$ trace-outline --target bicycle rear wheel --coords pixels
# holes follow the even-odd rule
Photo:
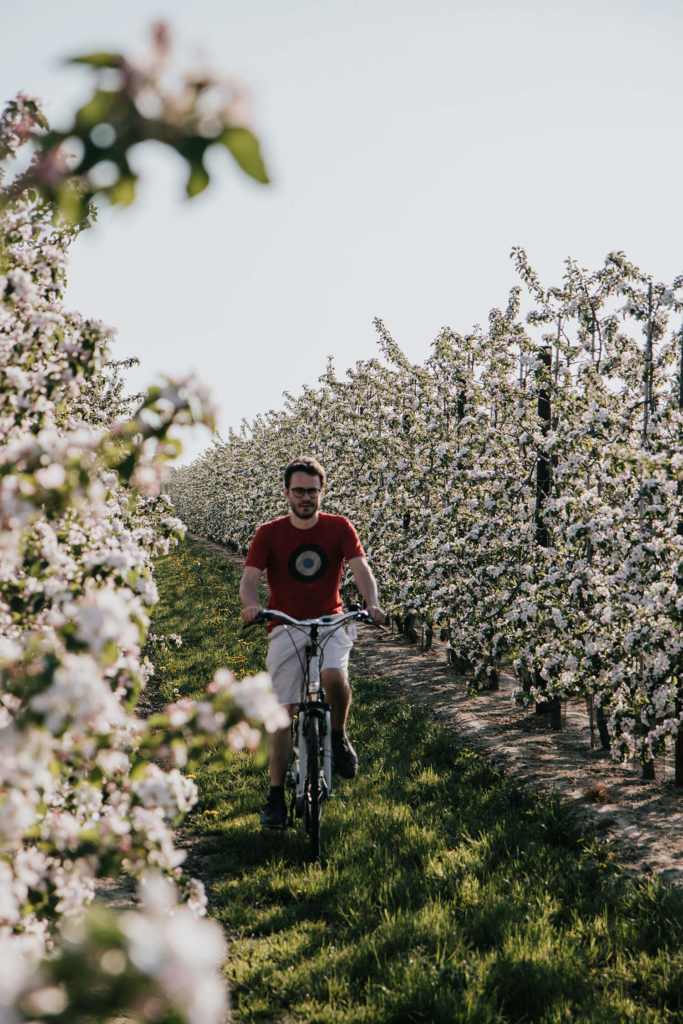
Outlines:
[[[311,715],[308,724],[307,751],[307,774],[308,778],[306,808],[307,824],[311,846],[312,860],[317,861],[320,857],[320,827],[323,799],[323,786],[321,774],[320,739],[320,719],[315,715]]]

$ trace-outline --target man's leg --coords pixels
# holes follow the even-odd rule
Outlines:
[[[295,648],[284,627],[277,627],[269,636],[269,642],[266,666],[272,680],[274,689],[279,701],[288,711],[291,720],[295,708],[300,696],[301,686],[301,671]],[[291,725],[272,733],[269,739],[269,755],[270,789],[266,804],[260,818],[261,825],[273,828],[282,828],[286,826],[287,812],[284,785],[292,747]]]
[[[332,744],[333,762],[334,770],[344,778],[354,778],[357,772],[358,762],[356,753],[345,733],[346,722],[351,703],[351,691],[347,675],[341,669],[329,668],[321,671],[321,680],[326,699],[331,705]]]
[[[331,705],[331,721],[333,730],[344,732],[347,718],[351,703],[351,691],[347,675],[339,669],[329,668],[321,671],[321,680],[326,699]]]
[[[292,749],[291,725],[283,728],[271,734],[269,744],[270,782],[271,786],[283,786]],[[286,705],[291,721],[295,705]]]
[[[285,779],[292,748],[291,725],[274,732],[269,739],[269,754],[270,788],[266,804],[260,818],[261,825],[272,828],[284,828],[287,820],[287,811],[285,793]],[[294,705],[285,705],[291,718],[293,713]]]

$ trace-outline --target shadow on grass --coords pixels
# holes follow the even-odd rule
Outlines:
[[[430,722],[421,712],[390,702],[382,683],[358,682],[353,736],[362,757],[363,772],[354,783],[342,783],[324,812],[324,868],[306,864],[307,844],[299,833],[259,830],[257,817],[264,788],[264,773],[245,762],[210,780],[208,794],[219,789],[218,824],[205,858],[215,912],[232,937],[234,995],[245,1020],[270,1020],[296,1007],[301,1020],[416,1021],[654,1020],[680,1002],[681,967],[675,956],[683,921],[681,895],[656,883],[635,882],[621,875],[610,856],[582,832],[579,822],[559,801],[519,787]],[[617,995],[607,999],[597,978],[613,971]],[[332,982],[335,995],[310,973],[317,965]],[[640,964],[638,984],[627,980],[635,962]]]

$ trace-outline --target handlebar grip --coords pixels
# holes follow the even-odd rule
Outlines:
[[[259,612],[257,616],[249,622],[243,624],[242,632],[269,621],[267,617],[263,615],[263,612]]]
[[[383,626],[380,624],[375,622],[366,609],[359,609],[357,607],[349,610],[354,610],[357,614],[357,620],[371,625],[382,630]]]

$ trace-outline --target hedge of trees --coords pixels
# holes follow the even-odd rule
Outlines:
[[[659,284],[616,251],[594,272],[568,259],[560,284],[542,285],[521,248],[512,253],[520,279],[504,308],[492,308],[487,326],[462,335],[444,327],[423,364],[411,364],[378,319],[379,357],[361,361],[341,377],[330,363],[317,384],[284,396],[283,409],[262,414],[216,442],[190,466],[174,471],[167,488],[177,512],[192,530],[243,551],[258,523],[286,512],[280,472],[293,454],[313,452],[329,470],[326,510],[348,514],[358,526],[379,579],[384,600],[401,625],[417,617],[447,640],[451,662],[477,687],[495,685],[501,665],[513,663],[525,698],[556,711],[563,699],[583,694],[598,706],[602,731],[617,758],[640,758],[649,774],[656,756],[679,739],[683,715],[681,616],[683,609],[682,417],[683,393],[683,277]]]
[[[129,145],[159,135],[189,160],[193,185],[207,141],[232,130],[229,105],[206,107],[210,91],[220,85],[205,73],[181,77],[168,92],[168,36],[159,28],[148,63],[135,67],[116,54],[97,54],[82,60],[110,74],[75,118],[69,133],[51,133],[35,100],[21,95],[0,116],[0,567],[0,1018],[3,1022],[40,1021],[68,1024],[118,1019],[223,1024],[227,991],[221,972],[226,952],[220,926],[205,919],[206,899],[202,884],[183,872],[183,853],[174,845],[172,829],[197,800],[196,786],[184,772],[199,756],[223,758],[262,739],[253,717],[272,729],[284,720],[266,676],[237,682],[223,669],[209,681],[205,701],[172,705],[147,722],[134,715],[138,695],[151,679],[154,644],[179,640],[149,636],[148,609],[157,599],[151,559],[169,548],[183,528],[159,489],[166,463],[180,447],[168,434],[172,426],[213,421],[204,391],[192,381],[168,381],[131,401],[122,397],[122,366],[106,363],[112,330],[64,308],[68,246],[92,220],[92,200],[98,193],[116,202],[131,200],[131,184],[109,195],[94,172],[99,161],[114,162],[124,183]],[[117,915],[99,908],[88,911],[100,880],[114,876],[140,880],[140,906]],[[64,160],[64,139],[85,155],[80,164]],[[30,153],[22,171],[11,177],[11,162],[21,151]]]

